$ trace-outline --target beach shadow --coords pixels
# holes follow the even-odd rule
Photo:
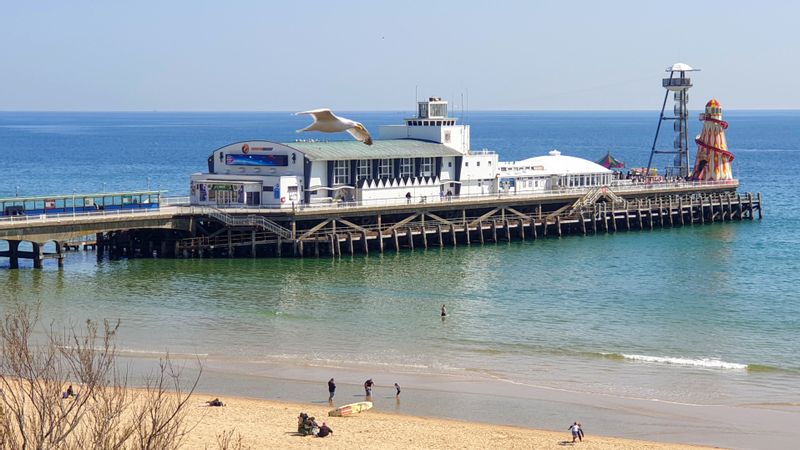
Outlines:
[[[294,431],[296,432],[286,432],[284,433],[293,436],[304,437],[311,436],[309,435],[305,435],[301,433]]]
[[[573,446],[576,444],[570,441],[561,441],[557,443],[559,444],[557,445],[566,446]]]
[[[320,404],[330,404],[330,402],[326,400],[324,401],[312,401],[309,403]]]

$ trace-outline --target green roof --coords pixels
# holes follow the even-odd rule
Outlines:
[[[442,144],[426,141],[411,139],[394,139],[392,140],[374,140],[373,145],[369,146],[359,141],[352,140],[346,141],[314,142],[298,142],[284,143],[282,144],[293,148],[303,153],[311,160],[343,160],[364,159],[434,157],[449,156],[461,156],[460,152]]]

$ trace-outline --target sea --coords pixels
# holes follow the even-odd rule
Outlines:
[[[800,422],[800,230],[797,214],[797,180],[800,164],[800,111],[724,111],[735,176],[741,180],[740,191],[763,194],[764,219],[604,234],[315,259],[165,259],[97,260],[92,252],[70,252],[62,270],[49,260],[42,271],[23,261],[20,270],[8,270],[8,260],[0,257],[0,310],[18,303],[38,306],[43,324],[79,324],[89,318],[121,320],[118,349],[132,367],[144,368],[170,353],[194,374],[202,364],[201,389],[207,392],[303,402],[327,402],[326,380],[337,377],[337,403],[363,399],[362,381],[372,377],[376,384],[375,409],[559,430],[582,418],[587,432],[674,442],[689,442],[741,448],[777,448],[799,437],[785,431]],[[245,140],[350,139],[348,135],[296,134],[309,120],[286,112],[0,112],[0,197],[161,189],[174,196],[188,195],[190,174],[206,170],[206,157],[218,147]],[[519,160],[558,149],[562,154],[598,160],[608,152],[631,168],[647,165],[659,116],[657,111],[475,112],[458,117],[471,126],[472,148],[498,151],[501,160]],[[379,125],[400,123],[413,112],[349,112],[341,114],[360,121],[376,135]],[[665,123],[658,148],[671,145],[672,127]],[[702,126],[693,111],[689,136],[697,134]],[[670,156],[656,155],[654,167],[667,167]],[[393,382],[403,386],[402,402],[394,397]],[[444,303],[451,314],[443,321],[438,313]]]

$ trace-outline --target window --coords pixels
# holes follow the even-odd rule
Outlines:
[[[450,143],[451,139],[451,133],[450,131],[446,131],[444,134],[444,142],[446,143]]]
[[[480,164],[480,161],[477,161],[476,163],[476,167],[477,165],[479,168]]]
[[[399,177],[409,177],[413,176],[414,172],[414,162],[412,158],[402,158],[400,164],[400,170]]]
[[[394,178],[393,171],[393,165],[391,159],[380,159],[378,169],[378,178]]]
[[[448,167],[452,167],[452,162],[448,162]]]
[[[428,157],[424,157],[426,158],[421,158],[420,171],[420,176],[433,176],[433,163],[432,158]]]
[[[436,121],[436,126],[442,126],[442,121]]]
[[[356,168],[356,180],[358,181],[371,178],[371,167],[370,160],[366,159],[362,159],[357,161]]]
[[[464,164],[465,167],[468,167],[469,165],[468,161],[467,163],[466,161]]]
[[[333,184],[338,185],[347,184],[349,181],[349,161],[334,161],[334,168],[333,172],[334,176]]]

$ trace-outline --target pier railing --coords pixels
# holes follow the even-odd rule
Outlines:
[[[410,201],[404,198],[393,198],[362,200],[351,202],[326,202],[280,206],[260,205],[251,206],[238,204],[206,206],[193,206],[193,208],[205,208],[216,210],[245,210],[254,212],[263,211],[315,211],[385,207],[429,204],[433,203],[446,204],[461,204],[490,199],[516,198],[522,200],[535,200],[564,195],[584,195],[597,187],[561,187],[540,192],[516,192],[512,191],[487,194],[478,194],[451,196],[414,196]],[[176,212],[175,208],[191,206],[189,196],[175,196],[173,197],[161,197],[159,207],[127,210],[100,210],[88,212],[69,212],[53,214],[6,216],[0,216],[0,225],[11,222],[20,223],[64,222],[89,217],[122,217],[149,216]],[[632,183],[627,180],[615,180],[608,188],[612,196],[630,192],[643,193],[650,191],[680,191],[689,188],[739,186],[738,180],[711,181],[691,181],[648,183]],[[270,229],[271,224],[257,224],[250,221],[249,226],[261,226],[265,229]],[[285,234],[285,231],[270,231]]]

